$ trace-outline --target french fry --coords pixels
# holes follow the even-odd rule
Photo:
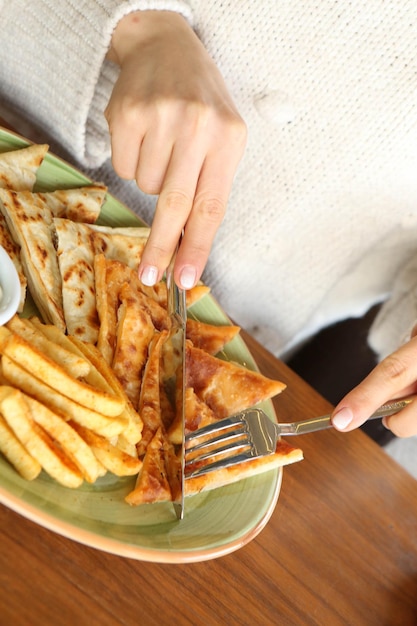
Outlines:
[[[28,319],[22,318],[22,319],[15,315],[6,325],[8,329],[19,335],[44,354],[63,367],[69,375],[75,378],[85,378],[89,372],[90,366],[88,362],[83,358],[69,351],[58,343],[50,340]],[[55,327],[58,333],[65,337],[63,331]]]
[[[64,454],[61,448],[55,445],[51,437],[34,421],[28,404],[23,393],[11,387],[4,386],[0,388],[0,412],[7,423],[16,436],[32,457],[36,459],[47,473],[58,482],[64,486],[71,488],[79,487],[83,481],[82,474],[72,461]]]
[[[99,350],[92,344],[81,341],[74,337],[69,338],[73,343],[86,357],[90,362],[92,366],[92,371],[97,370],[109,385],[109,389],[124,399],[125,403],[125,408],[121,415],[129,421],[123,431],[123,435],[129,443],[137,444],[140,440],[143,427],[143,422],[139,414],[135,409],[127,397],[121,384],[110,367],[101,356]]]
[[[137,458],[129,455],[113,444],[107,439],[77,424],[73,423],[71,425],[91,448],[96,457],[105,468],[117,476],[128,476],[138,474],[143,463]]]
[[[8,385],[9,383],[5,377],[3,373],[2,358],[1,353],[0,355],[0,385]]]
[[[39,462],[30,455],[13,432],[1,415],[0,416],[0,451],[23,478],[30,481],[35,479],[40,473],[42,468]]]
[[[114,443],[114,445],[125,453],[133,457],[134,457],[138,458],[137,449],[136,445],[128,441],[123,434],[122,434],[117,437],[117,439]]]
[[[68,419],[72,419],[85,426],[106,437],[111,437],[116,436],[122,432],[127,424],[127,420],[118,416],[117,418],[109,418],[77,403],[58,392],[44,383],[7,356],[3,356],[2,361],[2,368],[3,376],[7,382],[44,404],[53,411],[58,413]]]
[[[30,408],[33,419],[38,424],[51,436],[54,441],[58,442],[65,453],[75,464],[79,469],[87,482],[94,483],[99,476],[103,475],[103,468],[90,448],[78,433],[66,422],[43,404],[25,395],[25,399]]]
[[[0,326],[0,353],[2,353],[4,347],[12,334],[13,333],[4,326]]]
[[[118,390],[113,389],[101,372],[95,366],[88,355],[88,350],[82,348],[85,345],[93,345],[91,344],[85,344],[85,342],[74,337],[70,337],[64,334],[56,326],[43,324],[38,318],[32,320],[35,326],[52,341],[61,345],[69,352],[71,352],[88,362],[89,366],[89,371],[83,378],[89,385],[110,393],[118,393]],[[127,401],[125,394],[122,394],[123,400]],[[97,356],[101,361],[101,354]]]
[[[69,399],[76,398],[78,404],[96,411],[109,417],[119,416],[125,405],[121,397],[97,389],[79,380],[72,377],[59,365],[17,334],[13,333],[3,341],[0,333],[1,349],[2,353],[7,356],[28,371],[33,372],[37,379],[58,391]]]

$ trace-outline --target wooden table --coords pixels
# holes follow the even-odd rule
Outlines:
[[[166,565],[141,562],[111,555],[73,542],[40,527],[4,507],[0,507],[0,624],[18,626],[164,626],[170,624],[197,626],[227,625],[282,626],[416,626],[417,619],[417,483],[360,430],[346,435],[330,431],[299,437],[297,442],[304,450],[305,460],[285,469],[279,500],[272,518],[258,537],[239,551],[215,560],[185,565]],[[322,414],[331,408],[328,403],[284,365],[247,335],[243,335],[263,373],[287,383],[288,389],[274,401],[277,412],[282,422]]]
[[[331,430],[297,438],[306,455],[304,461],[285,469],[279,501],[271,520],[258,537],[239,551],[215,560],[185,565],[165,565],[135,561],[115,556],[78,544],[39,527],[7,509],[0,506],[0,624],[17,626],[114,625],[163,626],[174,623],[193,626],[227,625],[332,626],[415,626],[417,620],[417,483],[361,431],[343,435]],[[284,365],[245,334],[245,338],[262,371],[287,383],[289,388],[274,401],[282,421],[321,414],[330,409],[329,404]]]

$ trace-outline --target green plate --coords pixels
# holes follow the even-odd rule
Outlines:
[[[139,560],[169,563],[195,562],[222,556],[240,548],[253,539],[267,523],[276,505],[282,478],[282,469],[272,470],[248,479],[186,499],[185,519],[177,520],[171,503],[153,504],[131,507],[124,502],[124,496],[134,487],[135,477],[121,479],[109,474],[99,480],[93,485],[86,484],[74,490],[60,486],[43,472],[37,479],[31,482],[23,480],[4,458],[0,456],[0,502],[38,524],[73,540],[107,552]],[[91,181],[62,160],[48,153],[38,173],[36,190],[44,190],[80,186]],[[143,225],[128,208],[109,195],[102,210],[100,223],[116,226]],[[229,323],[228,318],[209,294],[193,306],[190,314],[197,319],[215,324]],[[242,339],[236,336],[220,356],[240,363],[251,369],[256,369],[256,364]],[[23,138],[0,128],[0,152],[19,148],[29,144]],[[271,401],[260,405],[275,420],[275,415]]]

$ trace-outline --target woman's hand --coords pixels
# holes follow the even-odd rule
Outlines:
[[[415,327],[409,342],[381,361],[366,378],[340,401],[333,412],[332,422],[334,427],[345,432],[349,431],[363,424],[377,408],[391,400],[411,395],[417,393],[417,339]],[[383,418],[384,425],[399,437],[408,437],[417,434],[417,399],[396,414],[388,417]]]
[[[150,236],[139,267],[139,275],[144,284],[151,285],[160,280],[170,260],[183,229],[184,235],[177,257],[174,274],[177,284],[186,289],[194,286],[202,274],[216,232],[222,221],[235,173],[246,143],[246,128],[229,95],[219,71],[199,40],[182,16],[168,11],[146,11],[131,13],[120,21],[113,35],[109,58],[120,65],[121,71],[105,113],[111,135],[112,161],[116,172],[123,178],[135,179],[140,189],[149,194],[159,194]]]

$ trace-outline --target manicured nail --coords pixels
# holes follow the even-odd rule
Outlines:
[[[144,285],[149,286],[154,286],[157,281],[158,275],[158,271],[157,267],[153,266],[146,266],[142,271],[140,277],[141,280]]]
[[[343,430],[352,422],[353,418],[353,414],[350,408],[345,407],[340,410],[334,415],[332,419],[332,423],[335,428],[339,430]]]
[[[182,270],[180,275],[180,279],[181,287],[186,290],[190,289],[194,286],[196,279],[196,271],[194,267],[186,264]]]

